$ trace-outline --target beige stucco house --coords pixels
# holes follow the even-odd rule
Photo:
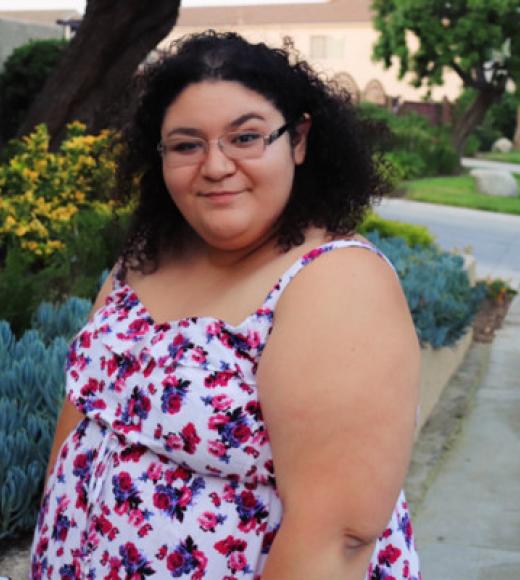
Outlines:
[[[381,63],[374,63],[371,58],[372,47],[377,37],[372,25],[371,0],[302,0],[298,3],[272,4],[259,0],[257,5],[216,6],[212,7],[186,7],[181,5],[178,22],[170,35],[161,43],[160,47],[167,47],[173,39],[188,33],[213,28],[219,30],[234,30],[255,41],[263,41],[271,45],[280,46],[285,36],[290,36],[301,54],[318,70],[343,82],[355,98],[362,98],[382,104],[387,103],[389,97],[397,98],[401,101],[420,101],[426,97],[427,88],[415,89],[405,79],[400,81],[397,77],[397,65],[386,71]],[[44,36],[62,36],[68,31],[56,25],[57,20],[81,17],[76,11],[40,10],[36,11],[0,12],[0,26],[4,26],[0,41],[0,56],[5,57],[14,47],[32,38]],[[446,74],[444,86],[432,89],[431,99],[435,101],[454,100],[461,91],[460,79],[454,74]],[[13,42],[7,42],[7,36],[12,37]]]
[[[381,63],[374,63],[371,58],[372,47],[377,37],[372,25],[372,16],[370,10],[371,0],[334,0],[310,1],[290,4],[270,4],[206,7],[181,7],[180,14],[176,27],[160,47],[166,47],[173,39],[185,34],[210,28],[237,31],[253,41],[261,41],[280,47],[284,36],[292,37],[298,50],[314,67],[330,76],[337,75],[354,94],[372,101],[382,103],[386,96],[397,97],[401,100],[418,101],[426,97],[427,89],[416,89],[405,80],[400,81],[397,77],[397,65],[386,71]],[[461,80],[454,74],[446,74],[444,86],[432,89],[432,100],[441,101],[446,97],[452,102],[461,92]]]

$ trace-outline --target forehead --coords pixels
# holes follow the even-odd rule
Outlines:
[[[225,81],[204,81],[188,85],[167,108],[163,120],[163,129],[169,130],[175,125],[181,122],[183,126],[216,125],[225,126],[243,115],[253,113],[268,121],[280,120],[284,117],[269,100],[259,93],[246,87],[239,82]]]

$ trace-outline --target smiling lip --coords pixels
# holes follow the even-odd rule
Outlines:
[[[225,191],[220,191],[218,192],[210,192],[202,194],[204,196],[202,197],[213,198],[219,198],[228,197],[236,195],[241,192]]]

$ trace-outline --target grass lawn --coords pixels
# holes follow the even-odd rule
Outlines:
[[[520,150],[515,150],[508,153],[489,152],[483,153],[478,153],[477,157],[483,159],[497,161],[507,163],[516,163],[520,164]]]
[[[520,195],[513,198],[488,196],[480,193],[476,190],[474,179],[468,175],[427,178],[406,182],[402,185],[405,191],[404,197],[407,199],[432,203],[492,211],[520,215]],[[520,188],[520,175],[515,175],[517,180]]]

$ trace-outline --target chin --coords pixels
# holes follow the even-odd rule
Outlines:
[[[252,235],[251,227],[241,228],[231,228],[230,228],[209,232],[200,233],[203,240],[210,246],[217,249],[230,251],[243,249],[253,245],[263,238],[264,238],[267,232],[259,232]]]
[[[205,240],[208,245],[216,249],[226,251],[233,251],[242,249],[247,247],[256,241],[253,239],[246,239],[240,236],[238,237],[232,236],[234,237],[220,238],[206,238]]]

